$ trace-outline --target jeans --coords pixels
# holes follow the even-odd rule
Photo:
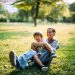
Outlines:
[[[33,56],[37,54],[37,52],[33,50],[29,50],[28,52],[21,55],[17,57],[17,60],[16,60],[18,64],[17,67],[19,67],[23,69],[26,67],[28,67],[28,62],[31,58],[32,59]]]
[[[37,55],[37,52],[33,50],[32,50],[28,51],[28,52],[23,54],[18,57],[17,58],[18,65],[16,66],[19,67],[23,69],[29,66],[28,63],[29,59],[30,61],[34,55]],[[52,58],[52,54],[46,50],[42,53],[41,54],[41,55],[39,59],[40,59],[42,63],[44,63],[48,61],[49,62],[51,62]],[[34,63],[33,62],[33,64],[34,64]]]

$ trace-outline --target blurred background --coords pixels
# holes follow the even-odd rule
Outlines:
[[[59,22],[66,23],[75,23],[75,0],[0,0],[0,22],[20,22],[33,23],[35,27],[37,24],[38,23],[43,23],[41,22],[50,23],[55,23]]]

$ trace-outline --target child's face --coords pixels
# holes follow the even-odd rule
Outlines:
[[[35,37],[34,35],[34,39],[38,42],[41,42],[42,38],[41,36],[37,35]]]
[[[47,29],[47,35],[48,39],[53,39],[54,34],[51,29]]]

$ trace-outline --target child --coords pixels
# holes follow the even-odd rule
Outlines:
[[[45,67],[45,66],[40,60],[37,55],[37,48],[33,48],[32,46],[32,50],[30,50],[26,53],[23,54],[17,57],[15,51],[11,51],[9,54],[10,61],[12,66],[14,66],[18,68],[18,67],[24,69],[26,67],[28,67],[28,61],[33,58],[33,60],[34,60],[41,66],[42,70],[43,71],[47,71],[48,67]],[[35,40],[39,43],[44,39],[41,38],[43,38],[42,34],[39,32],[35,32],[34,35],[33,35]],[[37,45],[37,47],[38,47],[38,46]]]

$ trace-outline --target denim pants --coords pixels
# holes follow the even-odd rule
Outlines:
[[[48,61],[50,61],[51,57],[51,53],[46,50],[41,54],[40,59],[42,63],[44,63]]]
[[[37,55],[37,52],[33,50],[29,50],[28,52],[23,54],[18,57],[17,58],[18,63],[20,68],[24,69],[24,68],[28,67],[28,61],[31,60],[34,55]],[[51,56],[50,51],[49,53],[46,49],[42,54],[41,52],[41,55],[39,59],[40,59],[42,63],[46,63],[44,62],[49,61],[51,60]],[[49,58],[48,59],[48,57],[49,57]]]
[[[29,50],[28,52],[21,55],[17,57],[18,66],[23,69],[26,67],[28,67],[28,62],[31,58],[32,59],[33,56],[37,54],[37,52],[33,50]]]

